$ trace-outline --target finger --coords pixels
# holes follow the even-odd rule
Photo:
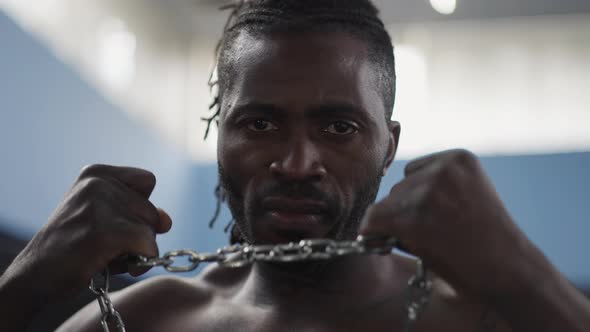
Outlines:
[[[112,235],[113,240],[109,241],[114,250],[115,256],[111,258],[111,262],[109,263],[109,267],[113,273],[123,273],[128,272],[135,276],[141,275],[150,269],[145,267],[127,266],[126,257],[130,255],[139,255],[149,257],[156,257],[160,254],[155,239],[155,235],[149,226],[122,220],[119,224],[118,231]]]
[[[389,197],[373,205],[368,209],[363,218],[359,231],[359,235],[370,236],[394,236],[401,240],[405,237],[404,235],[405,231],[401,224],[406,222],[405,214],[411,214],[411,208],[404,206],[410,203],[399,203],[395,202]]]
[[[450,159],[468,159],[474,156],[470,151],[463,149],[453,149],[435,153],[418,158],[411,161],[405,166],[404,171],[405,175],[407,176],[427,168],[435,168],[435,165]]]
[[[423,169],[428,166],[435,162],[436,160],[440,159],[442,154],[447,152],[439,152],[420,157],[415,159],[407,163],[404,169],[405,176],[408,176]]]
[[[130,219],[130,220],[142,223],[150,226],[156,233],[159,226],[160,220],[160,215],[158,209],[147,199],[140,194],[134,191],[121,183],[117,181],[110,181],[108,182],[116,188],[111,198],[115,201],[114,205],[118,207],[118,213],[122,214]]]
[[[361,223],[359,231],[360,235],[370,235],[401,236],[399,226],[403,219],[405,220],[407,216],[413,214],[416,210],[415,206],[419,200],[423,181],[423,176],[419,175],[411,175],[393,186],[388,196],[368,209]]]
[[[397,211],[392,214],[392,210],[385,202],[381,202],[371,207],[368,211],[362,226],[359,231],[359,235],[370,237],[375,236],[384,237],[388,238],[392,237],[396,239],[396,248],[408,253],[414,254],[418,253],[415,238],[415,228],[417,216],[414,209],[406,209]]]
[[[92,177],[111,178],[121,182],[147,199],[151,195],[156,183],[156,179],[153,173],[143,169],[131,167],[124,167],[96,164],[84,167],[80,175],[80,178],[85,177]]]
[[[158,234],[161,234],[166,233],[171,229],[172,225],[172,220],[168,213],[159,207],[157,210],[159,214],[159,221],[157,224],[155,229]]]

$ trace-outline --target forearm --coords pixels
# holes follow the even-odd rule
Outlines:
[[[512,327],[514,331],[572,331],[587,331],[590,327],[590,301],[580,292],[539,252],[540,258],[533,262],[529,262],[527,276],[516,282],[510,296],[499,297],[494,299],[498,311]]]
[[[0,277],[0,312],[2,324],[2,330],[11,331],[25,331],[27,327],[36,315],[48,302],[47,296],[41,295],[36,289],[34,280],[27,280],[23,274],[16,272],[22,267],[15,261]]]

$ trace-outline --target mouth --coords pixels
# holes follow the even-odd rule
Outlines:
[[[269,197],[263,200],[263,207],[265,212],[265,216],[270,219],[273,225],[283,229],[303,229],[313,228],[323,223],[326,217],[328,211],[327,204],[321,201],[306,199],[297,199],[281,197]]]

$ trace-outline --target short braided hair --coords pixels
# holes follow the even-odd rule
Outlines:
[[[216,76],[212,73],[209,83],[210,87],[216,89],[213,102],[209,107],[214,111],[211,116],[202,119],[207,122],[206,139],[212,122],[217,122],[220,112],[224,93],[231,83],[231,74],[234,69],[234,64],[232,60],[236,51],[233,47],[234,41],[240,33],[245,31],[254,36],[261,36],[276,31],[283,31],[297,29],[297,31],[317,31],[332,30],[348,32],[359,37],[367,42],[369,58],[380,69],[375,71],[378,76],[377,82],[381,90],[385,111],[386,120],[391,119],[395,97],[395,63],[391,38],[378,15],[380,13],[370,0],[240,0],[222,8],[233,9],[224,28],[223,35],[216,48]]]

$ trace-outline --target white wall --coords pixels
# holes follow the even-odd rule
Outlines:
[[[401,121],[404,134],[400,154],[407,156],[458,146],[469,148],[481,154],[524,154],[590,150],[590,131],[587,124],[590,120],[590,16],[556,16],[501,19],[481,21],[458,21],[394,25],[390,28],[397,46],[399,98],[393,116]]]

